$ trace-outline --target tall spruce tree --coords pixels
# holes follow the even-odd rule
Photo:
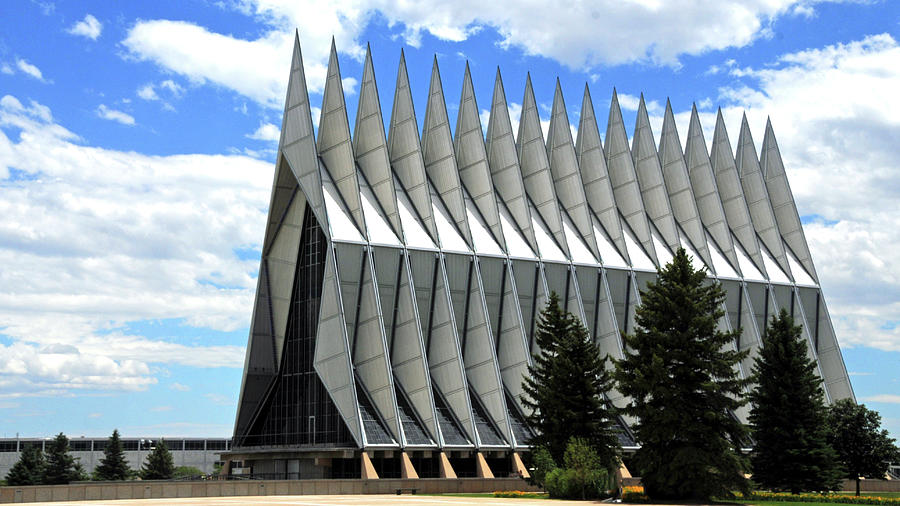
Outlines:
[[[523,384],[526,395],[523,401],[533,412],[527,419],[537,433],[530,444],[547,448],[556,462],[562,463],[568,442],[573,437],[583,438],[598,454],[603,465],[609,468],[617,467],[619,451],[613,408],[603,395],[613,387],[611,373],[606,369],[607,358],[602,356],[578,318],[562,309],[556,293],[551,293],[547,306],[541,312],[535,334],[539,352],[533,356],[534,365],[529,367],[530,375]]]
[[[7,484],[11,486],[18,486],[37,485],[42,484],[45,468],[45,460],[41,448],[37,446],[32,445],[24,448],[19,459],[13,466],[8,473],[6,477]]]
[[[100,461],[94,472],[95,478],[100,481],[117,481],[129,479],[130,469],[126,460],[120,439],[119,431],[115,429],[108,441],[104,451],[104,456]]]
[[[617,363],[616,377],[620,392],[632,399],[624,411],[638,419],[632,428],[641,447],[634,456],[647,494],[653,499],[684,499],[707,500],[712,497],[726,497],[736,490],[747,490],[747,460],[739,451],[748,431],[732,413],[746,403],[742,398],[747,383],[738,377],[736,366],[745,354],[734,349],[733,344],[739,331],[725,332],[718,330],[717,323],[724,314],[722,305],[726,294],[719,284],[709,282],[705,270],[694,270],[684,249],[679,248],[671,262],[659,271],[657,279],[641,291],[642,305],[636,309],[636,328],[634,334],[624,335],[625,357]]]
[[[70,482],[83,479],[83,469],[73,456],[69,454],[69,440],[63,433],[59,433],[49,444],[46,454],[46,464],[43,483],[51,485],[56,484],[66,484]]]
[[[141,470],[141,478],[147,480],[159,480],[170,479],[173,477],[175,468],[173,458],[163,440],[159,440],[148,456]]]
[[[860,496],[860,477],[875,478],[883,478],[888,469],[888,462],[900,459],[900,453],[887,430],[881,429],[881,418],[877,411],[870,410],[863,405],[856,405],[852,399],[843,399],[834,403],[829,409],[828,416],[829,441],[835,450],[848,478],[856,481],[856,495]]]
[[[782,309],[769,323],[764,342],[753,368],[753,379],[756,385],[750,396],[752,406],[749,419],[755,444],[751,459],[754,481],[766,488],[797,494],[804,491],[834,490],[839,486],[841,474],[835,453],[827,439],[826,410],[821,380],[816,373],[816,363],[807,356],[807,344],[801,337],[802,328],[796,325],[786,310]]]

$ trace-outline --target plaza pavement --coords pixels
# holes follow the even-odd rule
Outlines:
[[[260,505],[336,506],[361,506],[365,505],[382,506],[396,505],[407,506],[433,506],[478,505],[503,506],[548,505],[545,499],[516,499],[484,497],[405,495],[350,495],[346,496],[330,495],[305,495],[303,496],[279,496],[184,498],[82,501],[31,503],[36,505],[73,506],[103,505],[108,506],[161,506],[165,505],[188,506],[229,506],[249,504]],[[551,505],[558,506],[600,504],[600,501],[572,501],[554,500]]]

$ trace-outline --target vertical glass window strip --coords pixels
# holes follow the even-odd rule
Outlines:
[[[433,393],[437,417],[439,425],[445,444],[449,446],[460,445],[467,446],[471,444],[465,436],[455,417],[445,403],[437,390],[433,388]]]
[[[470,395],[473,411],[473,416],[480,440],[483,445],[494,446],[505,446],[506,442],[502,438],[499,433],[490,420],[485,410],[479,400],[477,395],[470,387]]]
[[[293,291],[280,369],[257,413],[255,420],[247,432],[236,441],[236,446],[296,446],[319,447],[356,447],[355,443],[313,366],[321,294],[328,243],[310,208],[306,208],[304,217]]]
[[[402,390],[395,380],[396,397],[397,399],[401,424],[406,438],[407,445],[433,445],[434,443],[423,428],[418,418],[408,402]]]

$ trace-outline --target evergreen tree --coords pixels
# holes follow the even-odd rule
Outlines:
[[[900,453],[894,443],[894,439],[890,438],[888,431],[880,428],[881,418],[877,411],[870,410],[863,405],[858,405],[848,398],[835,402],[830,408],[828,414],[829,442],[837,453],[839,461],[843,464],[847,478],[856,481],[856,495],[860,496],[860,477],[875,478],[883,478],[888,469],[888,462],[900,459]]]
[[[115,429],[108,441],[104,451],[104,456],[100,461],[94,472],[95,478],[100,481],[118,481],[128,479],[130,469],[126,461],[123,449],[121,444],[119,432]]]
[[[83,478],[83,470],[74,457],[69,454],[69,440],[63,433],[59,433],[49,444],[46,457],[46,466],[44,475],[43,484],[66,484],[72,481],[77,481]]]
[[[794,493],[837,489],[841,475],[835,452],[827,441],[826,411],[820,377],[816,375],[816,363],[807,356],[807,345],[801,337],[802,327],[794,325],[792,317],[783,308],[777,317],[773,317],[767,330],[765,340],[753,369],[756,386],[750,396],[752,407],[749,418],[755,442],[754,452],[751,458],[754,481],[766,488]]]
[[[173,458],[163,440],[159,440],[148,456],[146,461],[141,471],[141,478],[147,480],[163,480],[172,478],[174,474],[174,465]]]
[[[684,249],[679,248],[671,262],[659,271],[657,279],[641,291],[642,304],[636,310],[635,334],[624,335],[625,355],[617,364],[616,376],[620,392],[632,399],[624,411],[638,419],[632,428],[641,447],[634,457],[647,494],[653,499],[686,499],[707,500],[713,496],[724,497],[736,490],[747,490],[747,459],[739,453],[741,445],[746,438],[746,429],[732,413],[746,403],[742,398],[747,383],[738,377],[735,367],[745,355],[732,347],[739,331],[723,332],[717,329],[717,323],[724,314],[722,307],[726,294],[719,284],[708,280],[705,270],[694,270]]]
[[[603,465],[612,469],[618,467],[619,446],[612,408],[603,394],[613,388],[611,375],[606,366],[606,357],[602,357],[587,330],[575,316],[562,310],[556,293],[551,293],[547,306],[540,314],[535,335],[540,352],[534,355],[534,365],[529,368],[530,376],[525,379],[523,385],[526,395],[522,402],[534,411],[527,419],[537,433],[530,444],[548,449],[555,462],[562,462],[569,439],[573,437],[583,438],[598,454]]]
[[[27,446],[22,452],[19,460],[15,463],[6,476],[7,485],[13,486],[38,485],[42,483],[45,467],[45,461],[42,450],[37,446]]]

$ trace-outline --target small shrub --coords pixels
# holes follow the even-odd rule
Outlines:
[[[534,468],[533,472],[531,474],[534,484],[542,488],[545,488],[545,484],[546,476],[553,470],[557,468],[557,466],[553,459],[551,454],[546,447],[541,446],[534,450],[532,457]]]

